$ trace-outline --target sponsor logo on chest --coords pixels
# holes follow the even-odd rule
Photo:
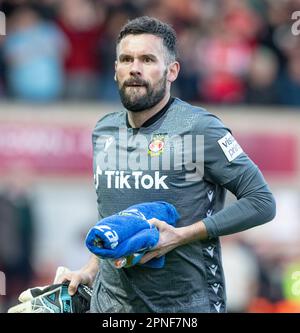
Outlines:
[[[161,175],[159,171],[155,171],[153,175],[146,174],[142,171],[132,171],[131,174],[126,174],[125,171],[107,171],[109,170],[104,171],[97,167],[95,178],[95,186],[97,190],[100,184],[99,180],[101,176],[106,178],[104,178],[106,188],[111,189],[111,188],[120,189],[132,189],[130,188],[138,189],[170,189],[165,182],[167,175]]]

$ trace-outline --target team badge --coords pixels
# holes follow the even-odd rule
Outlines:
[[[159,134],[154,136],[148,146],[148,153],[151,157],[158,156],[163,153],[163,152],[165,145],[165,136],[161,134]]]

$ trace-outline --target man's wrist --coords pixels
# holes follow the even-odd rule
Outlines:
[[[207,231],[205,225],[202,221],[200,221],[191,225],[179,228],[178,229],[179,236],[181,245],[189,243],[194,241],[206,239],[208,236]]]
[[[99,258],[94,255],[92,255],[88,263],[88,264],[83,267],[82,266],[81,272],[87,274],[93,282],[99,269]]]

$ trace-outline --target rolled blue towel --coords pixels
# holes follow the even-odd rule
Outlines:
[[[174,206],[166,202],[160,201],[143,203],[131,206],[125,210],[101,220],[90,230],[86,238],[86,245],[91,252],[102,258],[109,258],[116,259],[138,253],[142,254],[152,249],[158,243],[159,237],[159,233],[158,229],[147,221],[152,218],[156,218],[174,226],[179,218],[179,214]],[[158,268],[163,267],[165,258],[163,257],[153,259],[143,265],[149,267]],[[135,257],[140,259],[142,255]]]

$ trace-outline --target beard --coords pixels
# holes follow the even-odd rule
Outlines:
[[[140,78],[136,77],[125,81],[121,87],[118,81],[119,89],[119,93],[121,101],[124,107],[128,110],[134,112],[140,112],[151,108],[160,102],[163,98],[165,96],[167,79],[166,76],[168,71],[165,71],[162,78],[158,82],[155,87],[151,85],[148,81],[142,80]]]

